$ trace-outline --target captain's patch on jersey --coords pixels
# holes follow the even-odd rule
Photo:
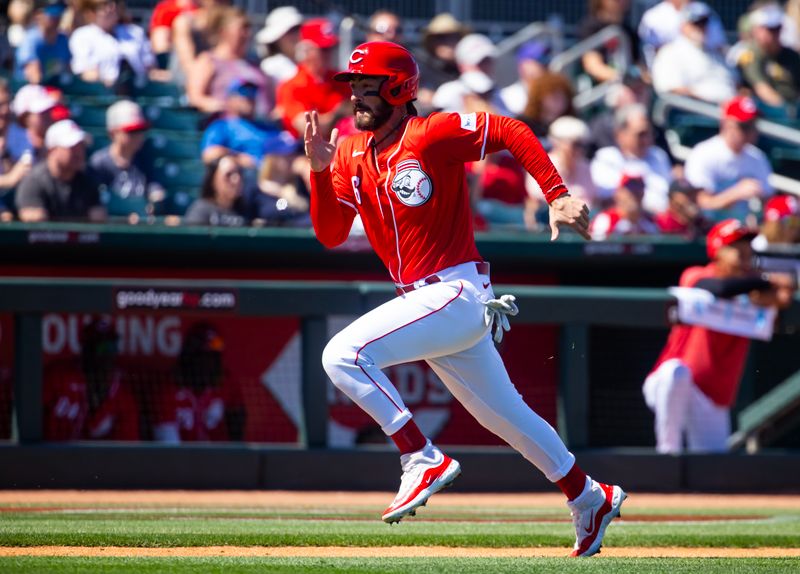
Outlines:
[[[476,113],[470,113],[466,114],[464,113],[460,113],[461,123],[461,128],[466,130],[473,131],[477,130],[477,118]]]
[[[398,163],[396,168],[397,172],[392,181],[391,188],[401,202],[406,205],[412,207],[419,206],[427,202],[431,195],[433,190],[430,178],[421,168],[420,164],[417,160],[409,159]]]

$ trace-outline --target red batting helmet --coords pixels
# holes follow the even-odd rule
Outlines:
[[[405,104],[416,99],[419,81],[419,70],[413,55],[405,48],[397,44],[390,42],[377,41],[364,43],[356,47],[350,55],[348,69],[335,75],[334,80],[347,82],[358,76],[375,76],[386,78],[379,89],[379,95],[391,105],[396,106]]]
[[[706,242],[707,252],[709,259],[715,259],[718,251],[721,247],[729,245],[743,239],[752,239],[757,235],[757,231],[748,227],[741,222],[735,219],[726,219],[716,224],[708,233]]]

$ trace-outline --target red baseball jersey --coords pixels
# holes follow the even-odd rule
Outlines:
[[[347,238],[355,215],[360,214],[367,237],[396,283],[408,284],[455,265],[482,259],[474,242],[471,211],[464,163],[483,159],[487,154],[507,148],[539,183],[549,201],[566,191],[562,180],[536,138],[527,126],[519,121],[486,113],[435,113],[427,118],[408,117],[399,128],[400,139],[381,152],[375,150],[372,133],[359,133],[341,141],[330,170],[312,173],[311,217],[318,239],[329,248],[339,244]]]
[[[593,239],[598,240],[606,239],[607,237],[617,235],[632,235],[655,234],[659,231],[657,225],[646,216],[642,214],[641,218],[636,222],[626,219],[616,208],[612,207],[601,212],[592,220],[589,231]]]
[[[735,400],[738,388],[749,350],[750,340],[746,338],[714,331],[702,327],[689,325],[675,325],[671,330],[668,340],[653,370],[657,369],[665,361],[676,358],[684,362],[691,370],[694,384],[716,404],[727,407],[731,406]],[[683,287],[693,287],[699,280],[715,276],[715,267],[713,263],[703,267],[697,266],[686,269],[682,275],[679,284]]]
[[[89,392],[85,377],[78,364],[71,361],[59,361],[48,366],[44,376],[43,402],[44,410],[44,435],[46,440],[58,441],[79,440],[139,440],[139,411],[138,404],[129,388],[122,379],[121,372],[114,373],[105,398],[95,411],[90,411],[87,393]]]
[[[196,390],[189,388],[170,385],[163,389],[159,403],[159,423],[176,423],[179,431],[181,441],[226,441],[230,439],[226,419],[226,410],[233,408],[241,408],[241,399],[236,396],[226,384],[221,387]]]

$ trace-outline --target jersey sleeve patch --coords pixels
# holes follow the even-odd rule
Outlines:
[[[462,129],[475,132],[477,128],[477,117],[476,113],[470,113],[466,114],[464,113],[460,113],[461,127]]]

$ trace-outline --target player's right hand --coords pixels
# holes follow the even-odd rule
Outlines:
[[[319,125],[319,113],[315,110],[310,112],[305,112],[305,125],[304,142],[305,154],[310,160],[311,169],[316,172],[320,172],[328,168],[333,160],[336,150],[338,139],[338,129],[334,128],[329,141],[325,140],[321,133]]]

